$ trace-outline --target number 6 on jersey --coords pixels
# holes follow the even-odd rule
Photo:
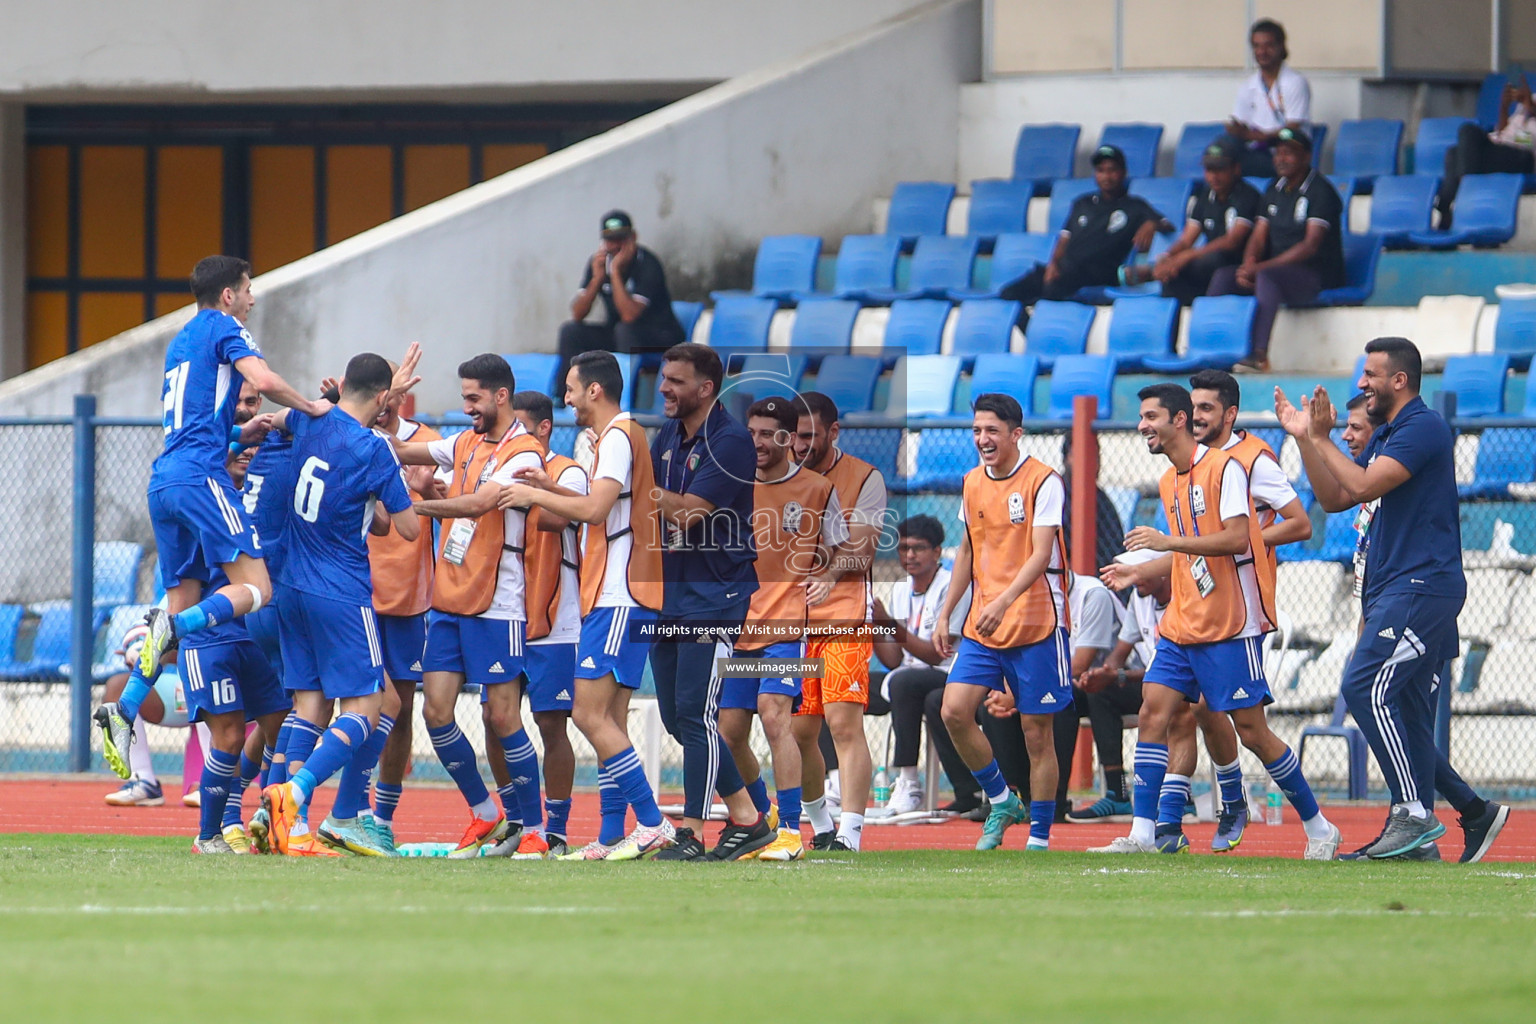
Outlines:
[[[331,468],[329,463],[317,456],[311,456],[304,463],[298,475],[294,501],[294,509],[305,522],[315,523],[318,519],[321,501],[325,488],[325,481],[317,474]]]

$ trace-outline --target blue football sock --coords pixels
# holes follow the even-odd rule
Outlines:
[[[289,711],[279,729],[273,745],[273,756],[262,781],[262,788],[287,781],[287,754],[293,723],[298,717],[296,712]]]
[[[598,841],[606,845],[614,845],[626,835],[626,817],[628,805],[625,801],[617,783],[606,766],[599,766],[599,789],[601,813],[601,822]]]
[[[542,830],[540,775],[537,753],[525,730],[521,729],[501,739],[504,760],[513,787],[517,794],[517,804],[521,814],[515,819],[508,815],[509,822],[520,822],[529,830]]]
[[[343,769],[336,798],[331,813],[333,818],[340,820],[355,818],[359,811],[369,808],[368,790],[382,750],[395,724],[395,718],[381,714],[378,725],[371,731],[362,746]]]
[[[439,728],[428,727],[428,733],[435,751],[450,776],[471,808],[475,807],[489,800],[489,792],[480,774],[474,749],[455,722],[451,722]]]
[[[289,733],[283,781],[290,781],[304,765],[312,753],[324,730],[322,726],[294,716]]]
[[[391,823],[403,791],[403,786],[380,782],[375,785],[375,799],[374,814],[379,821]]]
[[[649,782],[645,775],[643,765],[633,747],[629,747],[603,763],[608,769],[625,800],[634,810],[638,824],[647,827],[655,827],[661,825],[662,817]]]
[[[1006,802],[1010,792],[995,759],[982,769],[972,773],[982,791],[994,806]]]
[[[563,838],[567,836],[568,820],[571,808],[572,801],[568,798],[563,800],[545,799],[545,805],[547,817],[546,831],[547,835],[559,836]]]
[[[258,767],[257,777],[258,789],[264,789],[267,784],[271,764],[275,754],[275,747],[269,744],[263,746],[261,763]]]
[[[1056,801],[1052,800],[1032,800],[1029,805],[1030,811],[1030,839],[1048,843],[1052,825],[1054,821]]]
[[[1133,802],[1133,817],[1155,822],[1157,816],[1157,807],[1168,762],[1168,746],[1164,744],[1137,742],[1134,753]]]
[[[780,826],[798,832],[801,824],[802,808],[802,787],[796,787],[777,790],[780,813]]]
[[[1277,786],[1286,796],[1303,822],[1309,821],[1320,813],[1318,805],[1309,785],[1302,774],[1298,760],[1292,750],[1287,746],[1285,753],[1274,762],[1265,765],[1266,770]]]
[[[204,598],[199,604],[174,615],[176,636],[181,637],[219,624],[231,622],[235,618],[231,600],[216,592]]]
[[[205,753],[205,761],[200,781],[200,839],[211,839],[221,834],[221,825],[229,794],[239,774],[239,755],[211,749]]]
[[[141,705],[152,689],[152,685],[142,674],[136,662],[131,670],[123,691],[117,702],[119,711],[130,724],[138,717]]]
[[[227,799],[221,823],[223,827],[243,824],[242,800],[245,789],[260,773],[261,766],[251,761],[242,750],[239,756],[239,772]]]
[[[366,717],[356,713],[342,713],[330,726],[303,767],[292,780],[295,797],[299,804],[306,805],[317,788],[340,770],[361,751],[367,740],[371,727]]]
[[[757,779],[745,786],[754,806],[759,813],[767,815],[771,807],[765,782],[760,775]]]
[[[1219,765],[1215,767],[1223,807],[1231,809],[1246,804],[1243,783],[1243,777],[1240,762],[1236,760],[1228,765]]]
[[[498,786],[496,792],[503,809],[503,815],[510,825],[514,824],[520,826],[522,822],[522,816],[521,805],[516,786],[510,782],[503,786]]]
[[[1156,821],[1159,826],[1172,826],[1182,829],[1183,816],[1190,794],[1191,783],[1188,776],[1167,773],[1164,777],[1160,791]]]

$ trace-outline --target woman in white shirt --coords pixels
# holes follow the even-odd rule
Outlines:
[[[1273,177],[1275,173],[1270,151],[1280,129],[1287,127],[1306,129],[1310,121],[1310,88],[1306,78],[1283,63],[1288,56],[1285,31],[1282,25],[1270,19],[1260,19],[1250,28],[1250,44],[1258,71],[1241,86],[1226,132],[1242,146],[1242,175]]]
[[[1450,228],[1453,217],[1453,205],[1462,175],[1489,173],[1510,173],[1529,174],[1536,170],[1536,158],[1533,154],[1533,145],[1536,141],[1536,108],[1529,85],[1523,73],[1517,73],[1502,92],[1497,123],[1493,132],[1486,134],[1478,123],[1464,123],[1459,130],[1457,144],[1446,151],[1443,176],[1436,200],[1441,230]]]

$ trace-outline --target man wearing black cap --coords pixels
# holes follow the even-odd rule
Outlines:
[[[1150,246],[1154,232],[1173,232],[1173,226],[1142,198],[1127,194],[1124,155],[1117,146],[1101,145],[1093,154],[1094,177],[1100,191],[1082,195],[1074,201],[1049,262],[1001,291],[1002,298],[1021,302],[1026,308],[1041,298],[1053,300],[1070,299],[1081,287],[1119,285],[1119,271],[1133,247],[1144,253]]]
[[[1259,211],[1260,193],[1241,177],[1237,146],[1229,140],[1219,140],[1208,147],[1203,156],[1205,187],[1190,197],[1182,236],[1151,265],[1127,268],[1127,283],[1161,282],[1163,296],[1174,297],[1184,304],[1206,294],[1215,272],[1222,267],[1238,265]]]
[[[1343,286],[1345,279],[1341,229],[1343,208],[1341,198],[1327,178],[1311,166],[1312,141],[1300,128],[1284,127],[1277,132],[1273,153],[1277,175],[1260,199],[1258,221],[1248,238],[1241,264],[1218,269],[1207,294],[1252,294],[1259,300],[1252,328],[1250,356],[1233,367],[1234,372],[1267,372],[1270,335],[1280,305],[1309,305],[1321,290]]]
[[[639,246],[630,216],[622,210],[611,210],[601,220],[601,244],[585,267],[580,290],[571,302],[572,319],[561,326],[558,347],[564,366],[579,352],[595,349],[625,353],[649,351],[660,352],[685,340],[684,332],[674,313],[661,261],[652,250]],[[605,323],[591,324],[584,322],[599,298],[606,312]]]

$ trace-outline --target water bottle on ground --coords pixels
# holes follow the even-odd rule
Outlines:
[[[1283,795],[1271,780],[1265,791],[1264,816],[1265,825],[1276,826],[1282,824]]]
[[[889,803],[892,793],[892,789],[889,775],[885,766],[880,766],[875,773],[872,784],[875,805],[882,807]]]

